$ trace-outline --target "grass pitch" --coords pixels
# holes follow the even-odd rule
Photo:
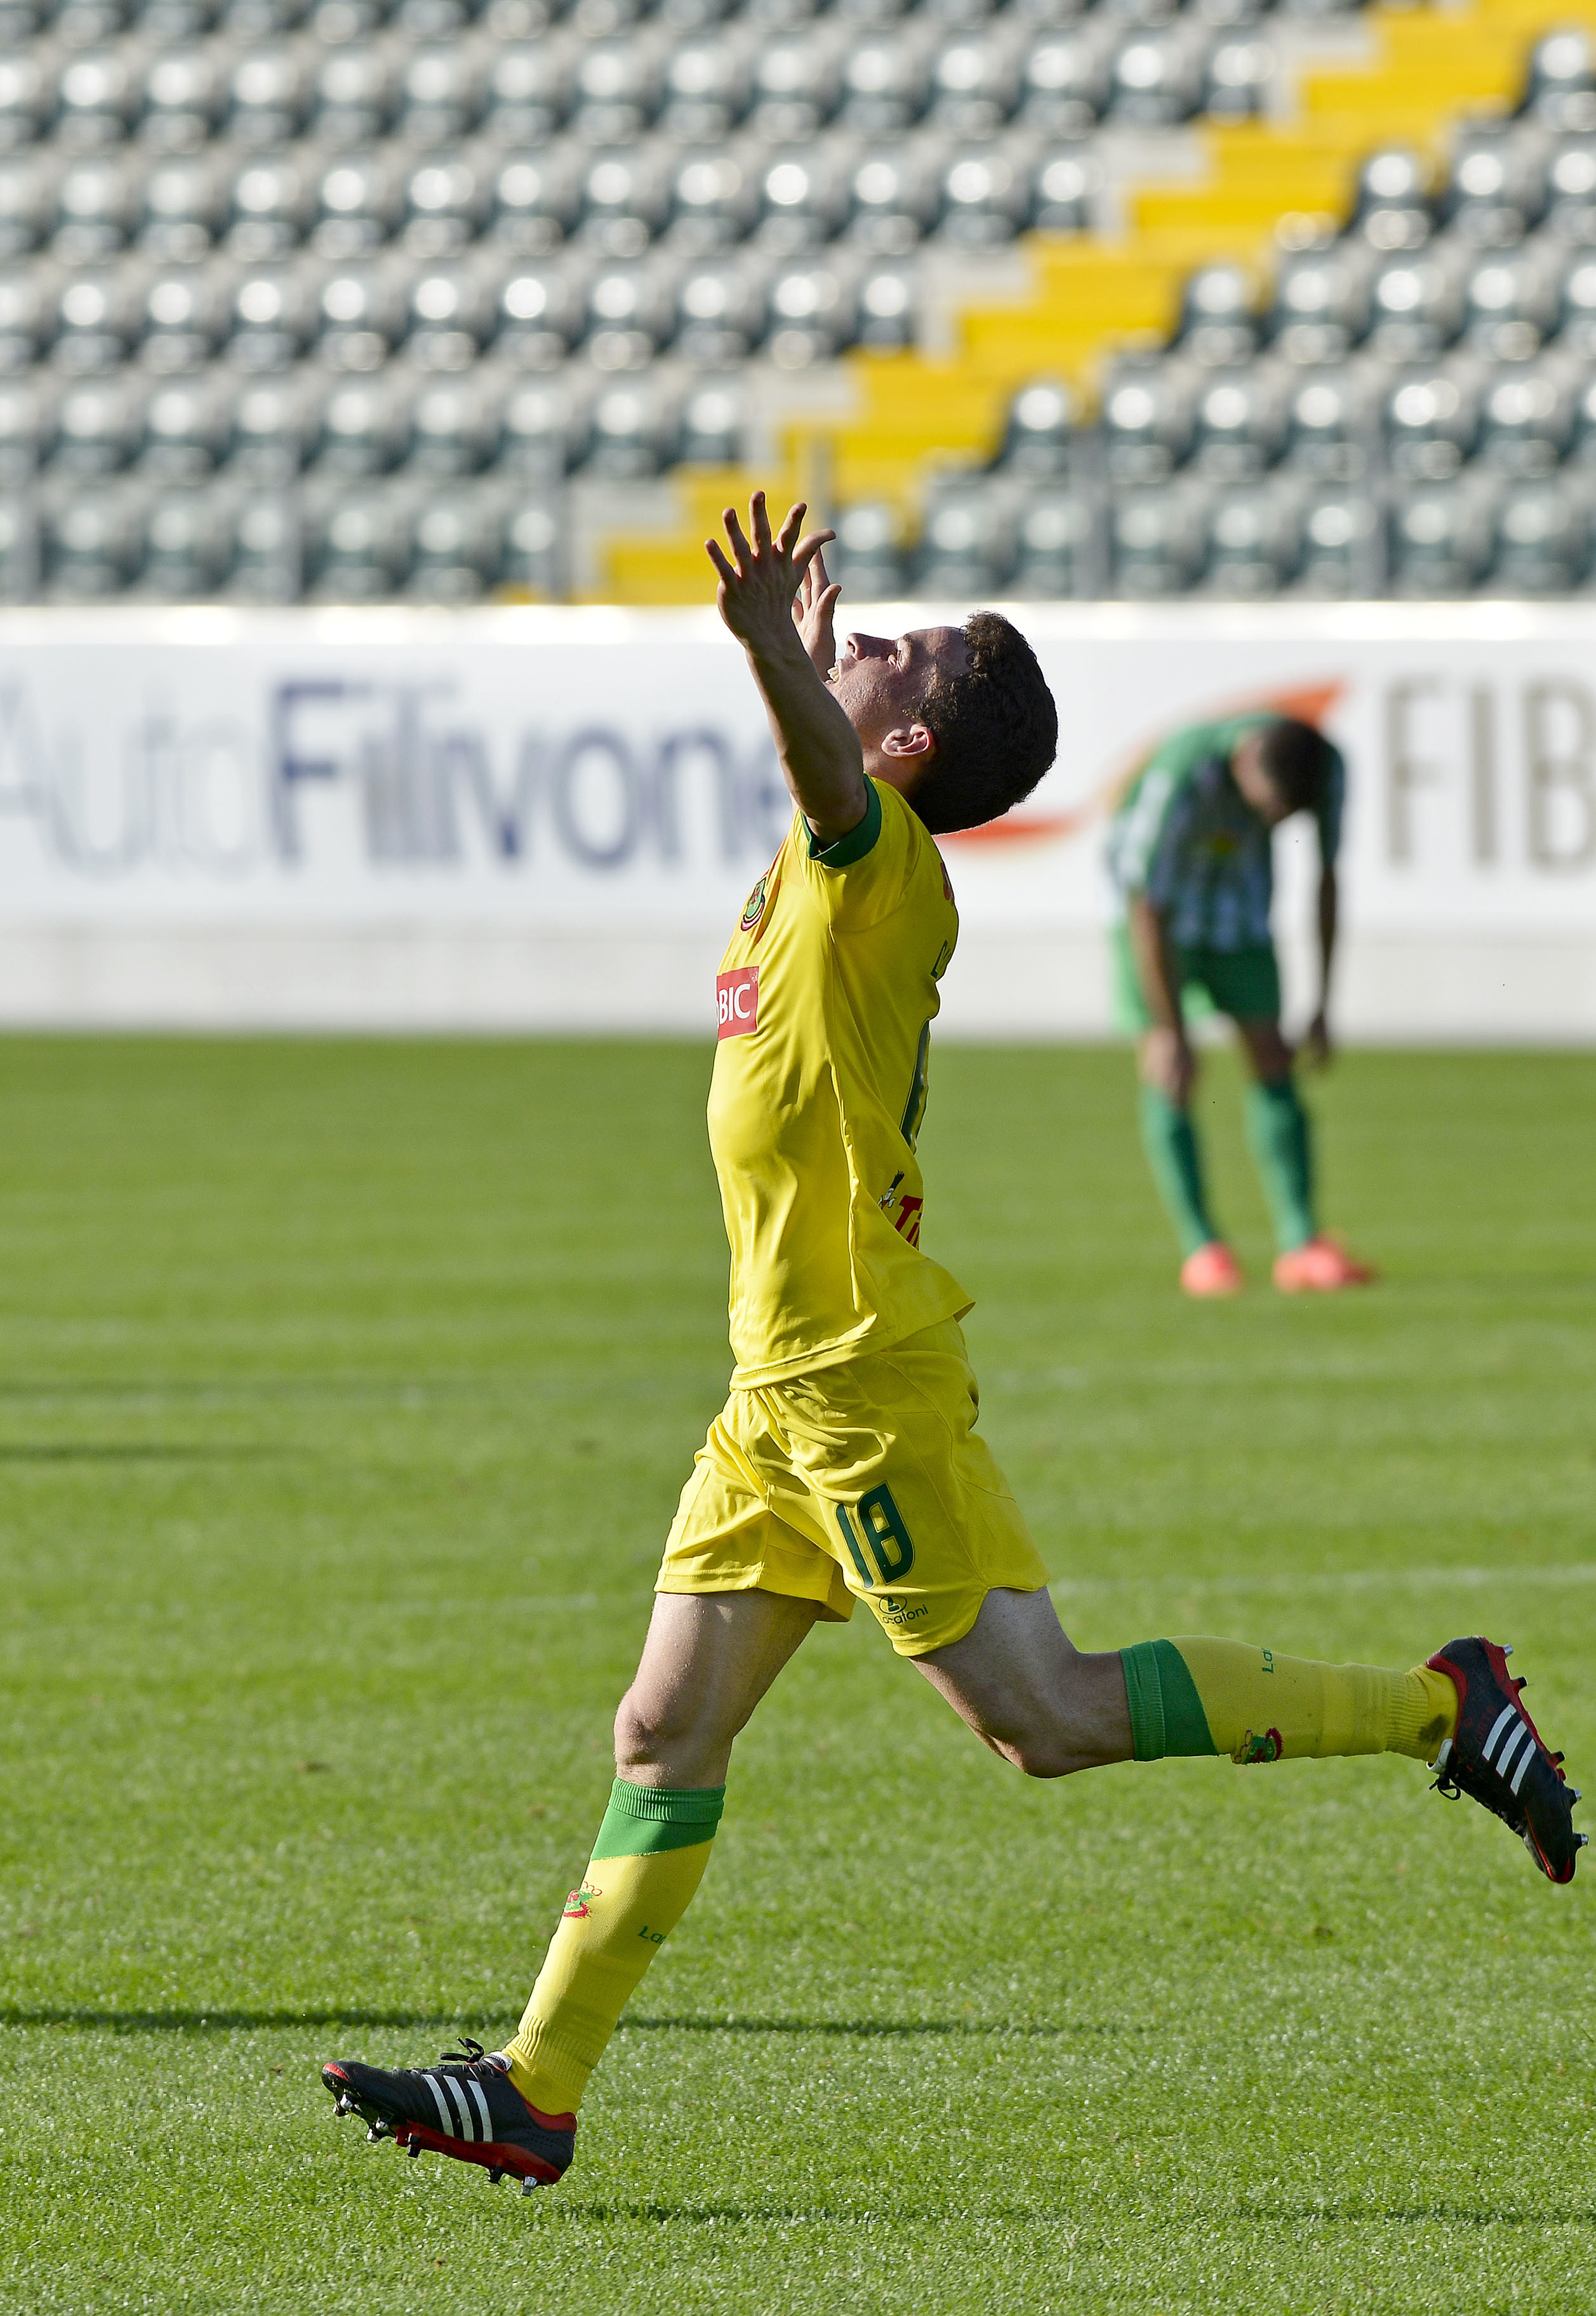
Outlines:
[[[529,2201],[432,2156],[412,2165],[333,2122],[316,2063],[339,2053],[406,2064],[513,2020],[605,1801],[609,1720],[640,1642],[659,1545],[692,1451],[725,1389],[724,1250],[701,1119],[709,1056],[698,1047],[16,1041],[0,1047],[0,1474],[5,1709],[0,1726],[0,2306],[21,2311],[284,2312],[1569,2312],[1596,2305],[1596,1868],[1553,1892],[1501,1827],[1394,1758],[1258,1771],[1181,1761],[1030,1787],[977,1747],[865,1618],[816,1633],[744,1739],[707,1884],[596,2076],[568,2180]],[[1187,1306],[1135,1145],[1128,1061],[1119,1053],[941,1051],[932,1070],[927,1239],[979,1298],[968,1327],[991,1439],[1033,1517],[1070,1630],[1088,1646],[1203,1629],[1397,1664],[1481,1626],[1517,1643],[1541,1724],[1596,1789],[1596,1060],[1578,1057],[1351,1056],[1318,1093],[1331,1216],[1386,1274],[1369,1296]],[[1220,1203],[1257,1277],[1267,1255],[1226,1064],[1209,1069]]]

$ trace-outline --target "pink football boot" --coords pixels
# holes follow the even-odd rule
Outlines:
[[[1242,1291],[1245,1280],[1233,1251],[1221,1240],[1212,1240],[1195,1251],[1182,1264],[1180,1275],[1181,1288],[1190,1296],[1208,1298],[1233,1296]]]
[[[1353,1260],[1334,1238],[1321,1234],[1278,1257],[1273,1267],[1273,1282],[1283,1293],[1329,1292],[1372,1283],[1376,1275],[1370,1268]]]

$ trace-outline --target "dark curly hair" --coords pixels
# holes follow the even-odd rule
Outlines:
[[[1258,753],[1261,765],[1289,814],[1318,807],[1327,767],[1327,743],[1316,727],[1300,719],[1282,717],[1261,727],[1258,734]]]
[[[1057,707],[1030,643],[1007,619],[992,611],[976,611],[963,625],[970,664],[955,677],[938,670],[923,702],[924,721],[938,743],[931,764],[906,800],[933,835],[977,826],[997,818],[1031,792],[1055,759],[1059,734]]]

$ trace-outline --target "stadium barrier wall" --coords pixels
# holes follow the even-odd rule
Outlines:
[[[762,715],[736,649],[711,613],[544,609],[258,612],[120,608],[0,612],[0,1021],[22,1026],[709,1032],[718,953],[790,817]],[[998,827],[945,845],[964,926],[942,1026],[967,1038],[1100,1037],[1109,1029],[1103,817],[1128,766],[1176,725],[1270,701],[1321,717],[1351,762],[1337,1012],[1342,1035],[1363,1040],[1596,1042],[1596,606],[1021,606],[1014,614],[1034,640],[1061,708],[1060,760],[1032,799]],[[1281,833],[1277,918],[1295,1007],[1310,989],[1313,837],[1296,824]],[[885,633],[958,615],[927,604],[854,612],[852,623]]]

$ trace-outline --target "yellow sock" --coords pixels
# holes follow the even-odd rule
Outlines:
[[[1175,1754],[1226,1754],[1239,1763],[1393,1751],[1429,1762],[1457,1726],[1458,1693],[1449,1677],[1422,1666],[1405,1673],[1361,1665],[1336,1665],[1288,1657],[1244,1643],[1203,1637],[1146,1643],[1122,1652],[1137,1759]]]
[[[627,2002],[665,1937],[682,1918],[702,1877],[724,1803],[724,1789],[675,1790],[646,1787],[618,1777],[584,1881],[568,1898],[517,2033],[504,2046],[513,2082],[534,2107],[548,2116],[573,2114]]]

